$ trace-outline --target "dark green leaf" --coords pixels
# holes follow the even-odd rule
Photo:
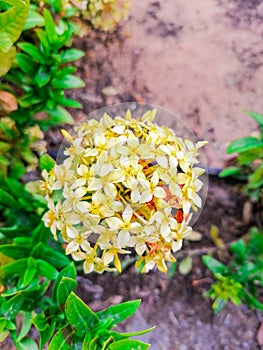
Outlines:
[[[60,106],[56,106],[53,110],[45,108],[46,113],[52,117],[44,121],[43,120],[43,124],[54,125],[59,125],[63,123],[72,124],[74,123],[74,119],[72,117],[69,112],[62,107]]]
[[[252,149],[256,147],[260,147],[263,146],[262,140],[261,142],[260,139],[256,137],[249,136],[247,137],[241,138],[236,140],[229,144],[229,145],[226,150],[227,153],[229,154],[237,152],[238,153],[247,151]]]
[[[74,108],[82,108],[82,106],[78,101],[68,98],[63,97],[59,97],[55,99],[57,100],[56,101],[61,105],[65,107]]]
[[[247,305],[250,307],[253,307],[261,311],[263,311],[263,305],[260,301],[255,298],[249,293],[244,290],[244,294],[243,295]]]
[[[43,58],[42,54],[39,49],[32,44],[31,44],[27,42],[22,42],[17,44],[18,47],[32,57],[35,61],[39,62],[43,62]]]
[[[67,277],[70,278],[74,280],[76,279],[76,270],[75,266],[73,262],[70,262],[65,268],[61,270],[54,284],[52,291],[52,298],[55,303],[57,300],[57,292],[58,286],[60,283],[63,277]]]
[[[69,260],[64,254],[57,251],[47,245],[45,245],[42,243],[38,243],[33,250],[31,254],[34,258],[39,259],[45,260],[56,268],[62,268],[68,265],[69,264]]]
[[[257,113],[252,111],[245,110],[245,112],[247,112],[251,117],[255,119],[258,124],[259,124],[262,129],[263,127],[263,115]]]
[[[240,174],[241,171],[239,167],[230,167],[228,168],[227,168],[223,170],[219,173],[219,177],[224,178],[222,177],[235,176],[241,175]]]
[[[16,59],[18,63],[19,67],[23,72],[31,77],[35,75],[36,71],[36,63],[27,55],[22,53],[18,53],[16,56]]]
[[[67,327],[63,328],[65,329],[60,329],[53,337],[48,347],[48,350],[72,350],[72,345],[70,344],[70,340],[72,336],[73,332],[70,333]]]
[[[25,259],[20,259],[3,266],[1,268],[6,275],[10,275],[14,276],[21,275],[26,269],[28,265],[28,258],[23,258]]]
[[[85,84],[83,80],[78,77],[71,74],[69,74],[63,77],[59,78],[57,78],[52,80],[52,85],[54,88],[61,89],[67,89],[80,88],[85,86]]]
[[[13,208],[18,208],[20,207],[19,203],[15,200],[13,196],[12,196],[7,192],[0,189],[0,204],[2,204],[6,206],[6,207]]]
[[[52,265],[45,261],[40,259],[38,259],[37,262],[37,270],[39,275],[44,277],[50,280],[55,280],[57,277],[59,273],[58,272]]]
[[[45,28],[47,35],[47,37],[50,43],[54,44],[56,43],[58,39],[58,35],[56,31],[56,27],[52,17],[49,11],[45,8],[44,9],[44,16]]]
[[[64,51],[60,54],[61,56],[61,62],[63,63],[72,61],[77,60],[84,56],[85,54],[85,52],[81,50],[75,49],[69,49],[65,51]]]
[[[9,319],[14,319],[20,310],[22,306],[24,301],[24,297],[21,293],[17,293],[17,294],[8,300],[2,303],[1,307],[1,311],[3,315],[7,317]]]
[[[133,301],[129,301],[116,305],[114,305],[104,310],[97,312],[97,316],[98,316],[100,320],[109,319],[111,319],[113,323],[111,324],[115,325],[130,317],[130,316],[134,314],[140,305],[141,301],[139,300],[135,300]]]
[[[45,330],[41,331],[39,331],[40,339],[40,350],[44,349],[43,348],[46,344],[51,338],[55,330],[56,322],[54,319],[53,322],[49,325],[48,326]]]
[[[245,242],[242,239],[236,242],[232,243],[230,248],[232,253],[237,257],[239,261],[244,261],[246,257],[246,251],[247,251]]]
[[[50,51],[50,47],[49,42],[47,37],[47,33],[44,30],[40,29],[36,29],[35,31],[39,39],[45,50]]]
[[[14,238],[18,236],[24,236],[28,235],[28,228],[26,227],[15,225],[14,225],[10,227],[2,227],[0,228],[0,232],[8,238]]]
[[[155,328],[155,326],[148,329],[140,331],[134,332],[125,333],[113,332],[111,331],[107,333],[110,334],[115,341],[129,338],[142,335],[150,332],[154,330]]]
[[[29,256],[30,254],[30,248],[17,245],[13,244],[3,244],[5,245],[0,245],[0,252],[3,253],[3,254],[15,259],[25,258]]]
[[[111,344],[108,346],[108,350],[145,350],[149,349],[150,345],[137,340],[121,340]]]
[[[50,156],[48,154],[44,154],[39,158],[39,162],[40,170],[43,171],[44,169],[48,171],[46,172],[50,172],[53,168],[55,164],[55,160]]]
[[[84,338],[85,332],[86,334],[87,329],[91,329],[93,327],[99,322],[99,318],[97,316],[74,292],[71,293],[67,299],[65,306],[65,310],[66,316],[68,321],[75,330],[79,337]]]
[[[224,275],[228,273],[229,273],[229,268],[220,262],[209,255],[204,255],[202,258],[203,261],[205,265],[211,272],[220,274]]]
[[[39,88],[43,87],[44,86],[50,81],[51,77],[52,76],[50,71],[47,67],[43,66],[40,66],[40,67],[36,73],[34,79],[35,82]]]
[[[77,286],[77,282],[76,279],[74,279],[67,277],[63,277],[58,286],[57,291],[57,301],[59,305],[61,305],[65,303],[68,297],[73,290],[74,292]]]

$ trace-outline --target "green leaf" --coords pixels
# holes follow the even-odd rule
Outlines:
[[[39,161],[40,170],[43,171],[44,169],[48,171],[46,172],[50,172],[53,168],[55,164],[55,160],[50,156],[48,154],[44,154],[40,156]]]
[[[66,328],[60,329],[58,331],[53,337],[48,347],[48,350],[72,350],[72,347],[69,341],[70,341],[71,338],[73,333],[68,331],[68,327],[64,327]]]
[[[110,350],[145,350],[149,349],[150,345],[137,340],[120,340],[109,345],[107,349]]]
[[[75,49],[69,49],[60,53],[61,57],[61,62],[64,63],[69,62],[80,59],[81,58],[85,55],[85,52],[81,50]]]
[[[46,344],[51,338],[55,330],[56,322],[54,319],[53,322],[49,325],[48,326],[45,330],[41,331],[39,331],[40,339],[40,350],[44,349],[43,348]]]
[[[40,27],[44,26],[44,18],[39,13],[32,9],[29,9],[29,11],[26,23],[23,30],[25,31],[36,27]]]
[[[8,300],[2,303],[1,307],[1,311],[3,315],[9,319],[14,319],[20,310],[22,306],[24,301],[24,297],[21,293],[17,293],[17,294]]]
[[[46,66],[40,66],[40,67],[37,72],[34,78],[34,80],[38,87],[40,88],[46,85],[50,81],[51,77],[52,76],[50,71],[49,70]]]
[[[38,259],[37,262],[37,270],[39,275],[44,277],[50,280],[55,280],[58,276],[59,273],[58,272],[52,265],[45,261],[44,260]]]
[[[49,11],[45,8],[44,9],[44,19],[46,34],[47,32],[47,37],[49,41],[51,44],[55,44],[58,40],[59,37],[56,31],[56,27],[52,17]]]
[[[232,176],[236,176],[240,175],[241,171],[239,167],[237,167],[231,166],[233,167],[229,167],[223,170],[219,173],[219,177],[223,178],[224,177]]]
[[[45,49],[46,50],[49,52],[50,50],[50,45],[48,40],[47,33],[42,29],[36,29],[35,31],[41,43]]]
[[[239,241],[232,243],[230,249],[233,255],[234,254],[236,256],[239,261],[243,262],[246,258],[247,249],[244,240],[240,239]]]
[[[2,227],[0,228],[0,232],[8,238],[14,238],[18,236],[24,236],[28,235],[28,228],[23,226],[14,225],[10,227]]]
[[[52,298],[55,303],[57,300],[57,290],[62,278],[67,277],[71,279],[76,280],[76,275],[77,275],[75,266],[73,262],[70,262],[65,268],[61,270],[58,276],[55,281],[52,291]]]
[[[76,76],[71,74],[68,74],[64,76],[59,78],[54,78],[52,81],[52,86],[57,89],[67,89],[80,88],[85,86],[85,84],[83,80]]]
[[[5,52],[5,54],[9,52],[12,47],[13,43],[10,37],[7,33],[2,33],[2,35],[0,43],[0,49],[4,54]]]
[[[263,115],[257,113],[252,111],[246,110],[244,111],[249,114],[251,117],[255,119],[258,124],[259,124],[262,129],[263,127]]]
[[[46,113],[52,117],[44,121],[43,120],[43,124],[54,125],[59,125],[64,123],[69,124],[74,124],[74,120],[68,111],[64,109],[64,108],[60,106],[55,106],[57,107],[52,110],[47,108],[45,109]]]
[[[260,139],[256,137],[249,136],[247,137],[241,138],[234,141],[230,143],[226,150],[227,154],[235,153],[236,152],[238,153],[247,151],[252,149],[256,147],[262,147],[263,145],[262,141],[260,141]]]
[[[34,46],[34,45],[27,42],[19,42],[17,45],[19,48],[30,56],[37,62],[43,62],[43,55],[38,48]]]
[[[74,292],[77,286],[77,281],[74,279],[67,277],[63,277],[60,282],[57,289],[57,301],[59,305],[61,305],[65,303],[68,297],[73,290]]]
[[[25,338],[20,341],[17,341],[16,344],[18,350],[38,350],[38,348],[37,344],[33,339],[29,338]]]
[[[1,267],[3,271],[6,275],[10,275],[14,276],[21,275],[26,269],[28,265],[28,258],[23,258],[25,259],[20,259],[10,263]]]
[[[3,244],[5,245],[0,245],[0,252],[7,256],[8,256],[15,259],[24,258],[28,257],[30,254],[30,248],[21,246],[14,244]]]
[[[27,0],[24,1],[20,0],[9,0],[8,3],[13,5],[11,8],[4,12],[0,13],[0,39],[4,34],[9,36],[12,43],[16,42],[20,35],[26,22],[27,17],[29,8],[29,1]]]
[[[183,259],[179,265],[178,269],[180,274],[184,275],[185,276],[189,274],[192,268],[193,264],[192,258],[189,254],[185,259]]]
[[[229,273],[229,268],[220,262],[209,255],[204,255],[202,258],[203,262],[205,265],[211,272],[220,274],[224,275]]]
[[[74,108],[82,108],[82,105],[77,101],[72,99],[59,96],[60,97],[56,97],[56,101],[61,105],[65,107]]]
[[[108,319],[112,320],[112,325],[115,325],[119,323],[133,315],[136,311],[140,305],[141,301],[142,300],[132,300],[134,301],[129,301],[116,305],[114,305],[104,310],[97,312],[96,314],[100,320],[103,320]]]
[[[28,333],[31,327],[32,321],[31,323],[31,319],[32,313],[30,312],[26,312],[22,311],[20,314],[22,318],[22,325],[21,329],[17,338],[17,341],[21,341]]]
[[[16,59],[19,67],[23,72],[31,77],[35,75],[36,71],[36,63],[27,55],[23,53],[19,53],[16,55]]]
[[[255,298],[249,293],[244,290],[243,295],[245,299],[246,303],[249,307],[253,307],[261,311],[263,311],[263,305],[260,301]]]
[[[154,326],[150,328],[148,328],[148,329],[135,332],[122,333],[116,332],[111,332],[113,331],[108,332],[113,338],[115,341],[129,338],[137,336],[143,335],[152,331],[157,327]]]
[[[31,255],[35,258],[44,260],[52,265],[56,268],[62,268],[69,264],[69,260],[66,256],[58,251],[57,251],[51,247],[40,242],[36,245],[32,251]],[[1,246],[0,249],[1,251]]]
[[[13,208],[18,208],[20,207],[19,203],[15,200],[13,196],[12,196],[7,192],[1,189],[0,190],[0,204],[2,204],[6,206],[6,207]]]
[[[77,335],[82,338],[83,338],[87,330],[93,327],[99,322],[99,318],[97,316],[74,292],[71,292],[66,302],[65,307],[65,313],[68,321],[71,325],[76,331]]]
[[[35,259],[34,259],[31,257],[29,257],[28,260],[28,264],[27,268],[24,272],[23,276],[22,283],[23,288],[27,287],[32,281],[34,278],[37,272],[37,265]]]
[[[2,317],[0,319],[0,332],[2,332],[6,329],[7,323],[7,322],[6,318]]]

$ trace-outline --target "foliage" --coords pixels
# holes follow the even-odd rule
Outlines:
[[[0,14],[0,77],[7,73],[10,68],[12,64],[13,59],[15,55],[16,51],[15,47],[13,45],[19,38],[25,24],[27,18],[29,7],[29,0],[5,0],[1,6],[0,4],[0,10],[6,10]]]
[[[261,232],[255,228],[250,229],[249,241],[247,243],[242,239],[231,244],[230,250],[233,256],[232,260],[226,265],[209,255],[203,255],[203,261],[207,268],[214,274],[216,281],[205,295],[208,296],[214,300],[213,305],[212,305],[215,312],[221,311],[228,301],[232,301],[235,304],[240,304],[243,300],[249,307],[253,307],[263,311],[263,304],[258,299],[259,295],[262,295],[263,288],[263,232]]]
[[[22,97],[18,98],[19,109],[12,113],[12,117],[20,127],[27,125],[38,124],[44,130],[51,126],[58,125],[62,123],[72,123],[73,119],[64,107],[70,107],[79,108],[82,106],[78,102],[65,97],[65,89],[84,87],[84,82],[73,74],[77,68],[70,66],[65,66],[66,63],[73,61],[82,57],[84,53],[76,49],[63,49],[71,38],[71,30],[67,28],[63,30],[59,33],[54,21],[49,11],[44,8],[44,27],[35,29],[36,38],[35,42],[19,42],[17,45],[21,51],[16,56],[15,65],[4,78],[18,87],[23,91]],[[44,112],[48,117],[41,118],[40,120],[35,117],[38,112]]]
[[[91,119],[76,127],[73,136],[64,131],[68,144],[64,153],[66,157],[61,165],[56,164],[50,174],[44,173],[49,209],[44,218],[46,224],[51,230],[56,238],[59,230],[61,240],[67,243],[66,254],[72,254],[73,258],[83,262],[84,271],[88,273],[95,271],[99,273],[110,270],[112,263],[119,273],[122,269],[118,254],[129,254],[133,246],[140,259],[135,263],[141,272],[147,272],[156,266],[162,272],[167,272],[166,261],[174,261],[173,253],[182,248],[182,239],[193,231],[189,223],[193,211],[201,207],[202,200],[197,193],[202,188],[202,182],[198,177],[204,173],[203,169],[197,167],[199,149],[207,142],[199,142],[195,145],[189,140],[178,137],[172,130],[153,123],[156,110],[149,110],[140,118],[134,119],[128,109],[125,118],[119,116],[112,119],[107,113],[98,121]]]
[[[246,183],[243,189],[245,194],[249,196],[252,200],[257,201],[261,201],[263,204],[263,115],[250,111],[246,111],[258,124],[261,129],[261,133],[257,136],[247,136],[236,140],[229,144],[227,148],[227,154],[237,153],[237,165],[233,167],[230,167],[222,171],[220,174],[221,177],[232,176],[238,179],[246,182]]]

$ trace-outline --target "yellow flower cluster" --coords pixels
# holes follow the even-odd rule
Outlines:
[[[99,29],[103,31],[109,32],[113,32],[118,24],[119,24],[121,20],[127,19],[129,12],[130,4],[130,0],[87,0],[86,3],[85,8],[83,13],[83,17],[88,19],[96,29]]]
[[[60,166],[56,164],[50,173],[44,172],[42,187],[46,192],[49,208],[44,217],[45,225],[51,228],[52,233],[56,236],[58,230],[66,244],[66,254],[71,254],[75,260],[83,261],[83,266],[86,273],[116,269],[121,272],[120,254],[129,254],[133,248],[139,257],[135,265],[143,272],[147,272],[157,266],[160,271],[167,272],[166,261],[175,261],[173,254],[182,247],[182,239],[192,231],[189,222],[193,211],[201,206],[201,199],[197,193],[202,188],[202,181],[198,178],[204,171],[196,166],[198,151],[206,142],[198,142],[195,146],[190,140],[177,137],[172,129],[152,123],[157,110],[151,110],[144,114],[141,119],[133,119],[128,109],[125,118],[118,116],[113,119],[106,113],[99,121],[92,119],[75,128],[75,137],[64,131],[62,132],[69,145],[64,152],[66,158]],[[57,203],[51,198],[55,191],[57,195]]]

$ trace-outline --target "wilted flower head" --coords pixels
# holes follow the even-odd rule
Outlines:
[[[83,17],[88,19],[96,29],[99,29],[103,31],[109,32],[113,32],[116,28],[120,21],[125,19],[128,17],[130,5],[130,0],[91,0],[89,1],[81,1],[83,9],[82,13]]]
[[[192,231],[189,221],[193,212],[202,206],[201,199],[197,192],[203,187],[199,177],[204,171],[196,166],[198,151],[206,142],[198,142],[194,144],[189,140],[178,137],[172,129],[152,123],[157,110],[151,110],[144,114],[141,119],[133,119],[128,109],[125,119],[119,116],[112,118],[106,114],[99,121],[92,119],[76,127],[74,136],[62,131],[69,145],[63,153],[66,157],[62,164],[55,166],[49,174],[44,173],[46,194],[48,200],[49,210],[44,217],[45,224],[49,227],[54,235],[59,231],[63,240],[67,243],[66,253],[72,255],[75,260],[82,260],[85,272],[102,272],[112,268],[121,271],[120,254],[128,254],[134,249],[139,257],[135,265],[143,272],[147,272],[156,266],[163,272],[167,272],[166,261],[175,262],[173,254],[182,247],[182,239]],[[54,203],[54,192],[58,200]]]

